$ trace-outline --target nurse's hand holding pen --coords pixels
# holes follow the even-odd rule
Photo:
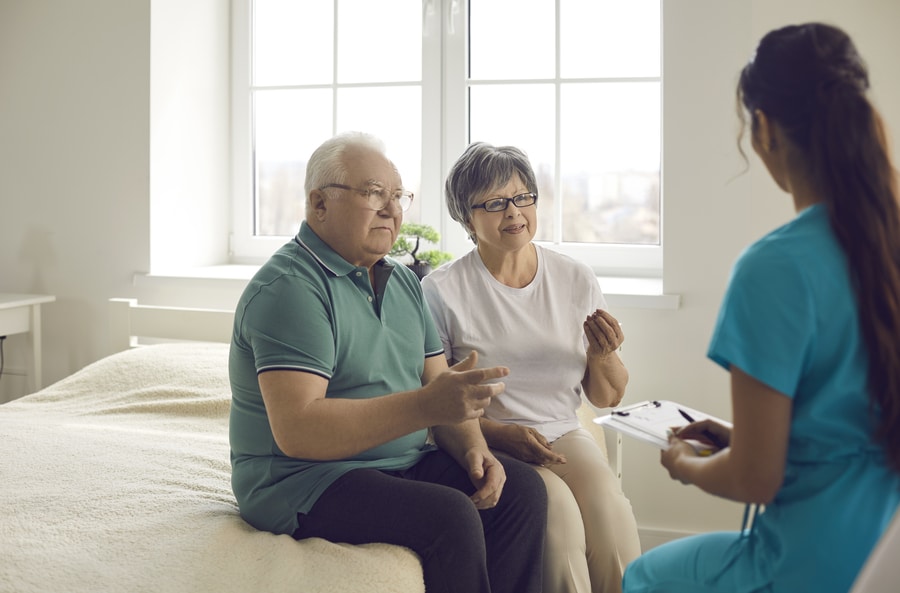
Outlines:
[[[685,484],[690,484],[679,471],[678,461],[684,456],[695,457],[713,455],[729,447],[731,438],[731,428],[709,419],[692,422],[673,431],[669,438],[669,447],[661,452],[661,463],[669,472],[671,478],[678,480]],[[714,448],[711,453],[702,454],[686,440],[694,440]]]

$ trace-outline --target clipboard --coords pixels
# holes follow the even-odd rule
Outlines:
[[[683,410],[696,421],[711,419],[727,427],[732,427],[731,423],[689,407],[667,400],[650,400],[613,410],[609,414],[592,419],[595,423],[663,449],[668,447],[668,436],[671,428],[683,426],[689,423],[679,410]],[[698,441],[687,440],[701,454],[712,452],[716,449]]]

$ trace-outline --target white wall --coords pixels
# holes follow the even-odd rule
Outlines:
[[[150,239],[161,232],[160,220],[180,216],[183,225],[198,217],[228,217],[215,198],[227,189],[227,87],[227,77],[218,58],[228,34],[218,29],[227,13],[225,0],[0,0],[0,292],[55,294],[58,301],[44,307],[44,383],[57,380],[106,354],[105,300],[112,296],[133,296],[150,302],[196,306],[232,307],[242,281],[134,280],[150,268]],[[737,74],[761,35],[775,26],[815,19],[836,23],[850,31],[870,65],[874,91],[896,144],[900,134],[900,88],[895,61],[900,52],[900,4],[892,0],[664,0],[665,22],[664,61],[664,188],[665,292],[681,294],[682,306],[679,310],[624,309],[615,311],[629,332],[623,354],[632,378],[626,402],[665,397],[730,418],[727,374],[705,359],[706,346],[732,262],[744,246],[791,216],[789,198],[778,191],[754,159],[746,173],[735,147],[734,87]],[[737,528],[742,508],[671,481],[658,463],[658,453],[638,443],[625,443],[625,487],[644,530],[694,531]],[[207,237],[198,244],[153,249],[154,261],[183,257],[198,263],[217,263],[227,247],[219,239]],[[13,335],[6,343],[7,369],[23,369],[27,342]],[[19,375],[4,375],[0,382],[0,401],[24,393]],[[184,65],[212,69],[192,80]]]
[[[133,272],[147,269],[149,260],[149,159],[150,53],[150,1],[88,0],[0,0],[0,245],[0,292],[56,294],[58,301],[43,308],[46,384],[96,359],[101,352],[105,323],[102,301],[109,294],[129,291]],[[23,368],[24,336],[12,336],[6,341],[7,369]],[[0,389],[6,390],[15,375],[2,377]]]

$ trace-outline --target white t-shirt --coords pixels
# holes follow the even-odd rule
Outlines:
[[[594,273],[588,266],[560,253],[535,245],[538,264],[535,279],[525,288],[514,288],[501,284],[488,271],[476,249],[459,259],[436,269],[422,280],[422,287],[448,358],[457,361],[464,359],[473,349],[479,352],[479,367],[508,366],[511,374],[501,380],[506,384],[505,392],[493,399],[485,414],[488,419],[533,427],[551,441],[579,427],[576,411],[581,402],[581,383],[586,367],[586,341],[582,324],[588,315],[607,306]]]

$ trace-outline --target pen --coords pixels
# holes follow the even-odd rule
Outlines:
[[[705,437],[719,449],[725,448],[725,445],[710,431],[707,429],[702,432]],[[678,411],[681,416],[691,423],[695,422],[695,419],[688,413],[684,410],[678,407]]]
[[[694,418],[689,414],[687,412],[680,408],[678,408],[678,411],[682,417],[684,417],[687,421],[691,423],[695,422]]]

